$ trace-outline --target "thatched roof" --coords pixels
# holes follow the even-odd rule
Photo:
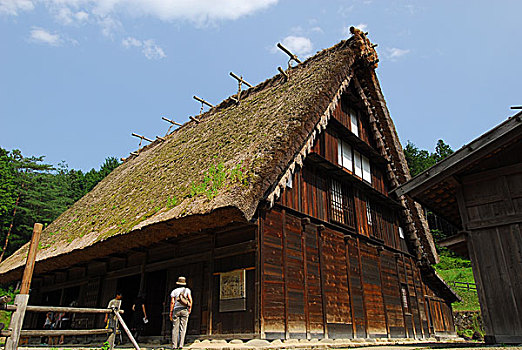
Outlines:
[[[348,40],[320,52],[297,66],[288,70],[288,80],[280,74],[242,93],[240,105],[229,98],[197,118],[200,122],[190,121],[166,137],[165,141],[155,141],[127,160],[45,229],[42,235],[37,261],[46,262],[37,266],[36,273],[67,266],[75,261],[92,259],[115,249],[123,249],[132,245],[144,245],[167,238],[153,227],[168,223],[171,234],[187,233],[191,230],[222,225],[234,221],[248,221],[252,219],[260,203],[265,200],[272,204],[296,164],[300,164],[310,149],[317,134],[325,128],[329,118],[340,98],[341,93],[346,90],[353,75],[362,72],[374,76],[373,67],[363,64],[356,64],[356,55]],[[27,244],[0,264],[0,282],[16,279],[20,274],[28,249]],[[116,237],[126,235],[125,248]],[[201,227],[194,226],[196,222],[204,222]],[[397,136],[391,120],[392,133]]]

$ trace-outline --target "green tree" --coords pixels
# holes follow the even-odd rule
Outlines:
[[[404,154],[412,177],[420,173],[429,168],[453,153],[454,152],[449,145],[445,143],[442,139],[439,139],[437,143],[435,148],[435,152],[430,153],[429,151],[420,149],[414,145],[411,141],[408,141],[406,146],[404,149]]]
[[[106,158],[99,170],[92,169],[85,174],[80,170],[70,170],[65,162],[61,162],[56,168],[43,162],[44,157],[24,157],[19,150],[8,151],[0,148],[0,236],[3,240],[2,249],[0,253],[0,261],[29,240],[31,236],[34,223],[39,222],[45,225],[50,223],[75,202],[86,194],[101,180],[121,163],[113,157]]]
[[[2,213],[2,231],[4,238],[4,242],[0,256],[1,262],[8,248],[10,239],[17,243],[13,244],[17,247],[20,241],[24,242],[28,240],[26,222],[17,223],[17,218],[35,217],[34,213],[42,212],[38,206],[38,198],[40,194],[37,187],[41,184],[40,175],[53,169],[51,165],[42,163],[44,157],[24,157],[19,150],[14,150],[10,152],[2,149],[2,168],[7,170],[14,178],[7,176],[6,178],[9,183],[8,187],[10,192],[5,196],[10,195],[16,199],[3,215]],[[28,231],[32,233],[32,224]]]

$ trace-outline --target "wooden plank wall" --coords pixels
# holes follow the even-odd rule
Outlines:
[[[515,161],[517,155],[510,154],[497,157],[500,163],[516,162],[514,164],[502,166],[463,177],[462,186],[457,195],[459,207],[463,221],[469,232],[468,246],[476,280],[486,328],[486,334],[495,338],[491,341],[511,343],[522,343],[522,178],[522,163]]]
[[[277,206],[263,214],[260,223],[261,267],[261,336],[268,339],[299,338],[402,337],[428,337],[430,333],[428,316],[424,293],[427,287],[421,279],[419,270],[409,257],[370,243],[363,239],[348,235],[333,228],[311,223],[309,219],[282,207]],[[452,324],[447,318],[451,313],[451,308],[433,300],[435,313],[434,318],[441,321],[435,325],[438,331],[453,331]],[[401,298],[400,286],[405,286],[408,294],[408,310],[404,309]]]
[[[353,333],[350,301],[350,297],[348,288],[347,269],[344,239],[343,234],[337,231],[326,228],[320,231],[321,257],[320,255],[322,269],[324,290],[323,294],[326,300],[326,319],[328,335],[333,338],[351,338]]]

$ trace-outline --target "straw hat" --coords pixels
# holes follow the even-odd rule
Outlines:
[[[179,277],[178,278],[178,279],[176,283],[178,285],[184,285],[182,286],[186,285],[186,278],[181,276]]]

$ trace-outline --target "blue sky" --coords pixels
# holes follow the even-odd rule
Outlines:
[[[215,104],[236,92],[237,83],[227,75],[231,70],[254,85],[278,73],[276,67],[286,65],[287,57],[273,46],[281,41],[303,59],[348,37],[347,28],[354,24],[368,31],[370,39],[376,43],[380,61],[377,73],[391,113],[403,144],[410,140],[421,148],[433,149],[437,139],[442,138],[456,149],[514,114],[508,107],[522,104],[518,85],[522,71],[521,31],[519,22],[522,5],[521,1],[388,1],[200,0],[0,0],[0,146],[9,149],[19,148],[26,155],[46,155],[46,161],[55,164],[64,160],[71,168],[87,170],[99,167],[107,156],[125,157],[138,146],[139,140],[130,136],[132,131],[150,137],[163,136],[169,127],[160,117],[167,116],[179,122],[187,122],[188,116],[198,114],[200,106],[191,96],[198,95]]]

